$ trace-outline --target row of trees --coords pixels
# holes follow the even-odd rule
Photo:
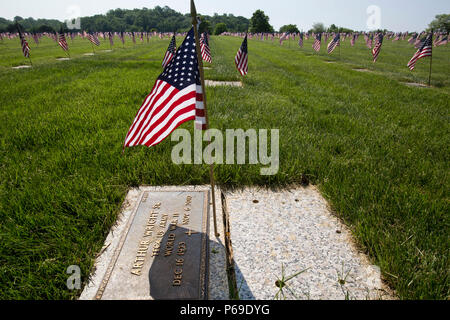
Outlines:
[[[158,6],[153,9],[146,8],[130,10],[118,9],[109,11],[103,15],[97,15],[89,17],[81,17],[81,29],[90,32],[108,32],[112,31],[141,32],[155,31],[162,32],[181,32],[188,31],[192,23],[192,19],[190,14],[182,14],[168,7],[162,7]],[[65,23],[57,20],[36,19],[30,18],[24,19],[18,16],[12,21],[0,18],[0,32],[10,32],[15,31],[15,23],[18,22],[26,32],[44,32],[62,29],[67,32],[67,27]],[[232,32],[244,32],[248,29],[249,21],[246,17],[237,17],[231,14],[226,14],[220,15],[216,14],[213,16],[201,16],[203,22],[200,27],[205,31],[212,33],[222,30]]]
[[[189,30],[191,23],[191,18],[190,14],[182,14],[166,6],[164,7],[157,6],[153,9],[146,8],[129,10],[122,9],[110,10],[104,15],[97,15],[90,17],[81,17],[81,29],[90,32],[107,31],[148,32],[148,31],[171,32],[175,31],[182,32]],[[250,19],[240,16],[236,16],[229,14],[206,16],[208,15],[201,16],[202,20],[200,27],[201,32],[207,31],[211,34],[220,34],[224,32],[244,32],[248,31],[252,33],[275,33],[274,27],[270,23],[270,18],[261,10],[257,10]],[[37,19],[29,18],[15,17],[13,22],[0,17],[0,32],[11,32],[15,31],[15,22],[19,22],[25,31],[30,32],[48,32],[62,29],[67,32],[66,24],[57,20]],[[450,32],[450,14],[437,15],[435,20],[430,23],[429,28],[439,32]],[[333,24],[328,28],[322,23],[315,23],[312,28],[307,32],[340,32],[351,33],[353,30],[337,26]],[[300,31],[296,25],[289,24],[282,27],[279,32],[299,33]]]

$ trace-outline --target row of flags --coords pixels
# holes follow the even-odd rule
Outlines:
[[[414,70],[417,60],[432,55],[432,46],[439,46],[448,44],[448,35],[436,33],[422,34],[414,33],[407,41],[418,49],[416,53],[408,64],[408,68]],[[376,34],[370,33],[364,33],[365,45],[372,50],[373,62],[376,62],[381,50],[384,38],[393,38],[393,41],[406,40],[407,33],[391,34],[386,34],[380,33]],[[129,36],[135,42],[135,34],[142,38],[150,33],[117,33],[89,33],[85,32],[74,34],[67,34],[72,40],[77,36],[88,39],[94,46],[100,46],[100,42],[99,37],[104,39],[108,38],[110,42],[111,48],[114,44],[114,37],[118,36],[124,44],[125,36]],[[319,52],[321,48],[322,38],[326,39],[332,35],[332,39],[327,46],[328,55],[332,53],[348,35],[340,33],[333,34],[323,33],[311,34],[314,38],[314,42],[312,46],[315,51]],[[248,74],[248,62],[247,39],[255,36],[251,34],[245,34],[245,39],[235,59],[236,66],[242,75]],[[68,53],[69,47],[66,38],[66,34],[60,33],[46,33],[39,35],[35,34],[31,35],[37,44],[39,40],[42,36],[47,36],[55,40],[64,51]],[[211,53],[208,39],[210,38],[206,32],[201,35],[200,43],[203,60],[207,62],[212,63]],[[163,69],[167,66],[175,54],[176,50],[176,36],[183,35],[173,33],[171,42],[162,63]],[[23,56],[30,59],[30,48],[24,34],[19,29],[17,35],[20,37]],[[294,34],[285,33],[280,35],[280,43],[291,37],[299,37],[299,46],[303,48],[304,38],[308,39],[309,35],[304,33]],[[350,36],[351,45],[354,46],[360,35],[359,33],[355,33]],[[161,39],[171,35],[159,33]],[[241,34],[233,34],[227,33],[224,35],[241,36]],[[5,37],[12,38],[10,33],[7,37],[3,33],[1,39]],[[435,34],[436,40],[432,41]],[[265,38],[263,33],[261,39]],[[153,36],[158,35],[152,32]]]

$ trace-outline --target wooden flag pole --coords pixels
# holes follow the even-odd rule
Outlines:
[[[204,71],[203,66],[203,61],[201,53],[199,35],[197,27],[198,23],[197,18],[197,13],[195,5],[194,0],[191,0],[191,13],[193,22],[195,38],[196,47],[200,76],[201,84],[203,92],[203,100],[205,112],[206,125],[206,129],[209,129],[209,121],[207,109],[207,103],[205,87]],[[217,230],[216,207],[215,189],[214,172],[214,164],[210,164],[210,180],[212,191],[212,199],[213,211],[214,225],[215,237],[221,237]]]
[[[432,60],[433,56],[431,53],[430,60],[430,64],[429,79],[428,86],[431,87],[431,83],[432,69]],[[432,38],[431,40],[433,40],[433,32],[435,31],[431,30]],[[431,41],[432,43],[434,42],[432,41]]]

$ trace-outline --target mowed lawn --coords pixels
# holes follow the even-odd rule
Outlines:
[[[402,82],[428,82],[429,59],[420,60],[414,73],[405,66],[416,50],[406,43],[386,40],[377,64],[372,64],[370,52],[361,37],[356,47],[350,48],[349,39],[331,55],[314,53],[309,39],[302,50],[287,40],[281,48],[277,43],[249,40],[250,72],[242,88],[207,88],[211,127],[219,129],[280,129],[280,171],[276,176],[268,177],[259,175],[260,166],[221,165],[216,167],[216,180],[224,187],[256,186],[283,187],[308,181],[318,186],[336,213],[352,230],[360,246],[382,270],[383,277],[402,299],[447,299],[449,295],[449,138],[450,46],[435,48],[433,59],[433,88],[410,88]],[[114,52],[107,52],[110,43],[104,40],[94,56],[83,56],[93,50],[88,40],[68,41],[73,59],[69,61],[55,61],[64,54],[54,41],[45,38],[38,48],[30,41],[34,69],[12,71],[11,66],[26,64],[17,39],[0,41],[0,242],[0,299],[75,299],[82,291],[66,289],[67,268],[73,264],[81,267],[83,284],[87,281],[96,256],[117,216],[128,189],[141,185],[195,185],[209,183],[208,166],[178,166],[171,163],[171,151],[175,143],[169,140],[151,149],[140,147],[129,149],[122,155],[123,141],[136,113],[161,71],[161,64],[169,39],[132,44],[128,38],[125,49],[117,38]],[[206,78],[214,80],[241,80],[234,66],[234,57],[243,39],[213,36],[210,42],[213,56],[212,70],[206,70]],[[193,123],[187,123],[182,127],[193,131]],[[357,72],[355,68],[369,69],[373,72]]]

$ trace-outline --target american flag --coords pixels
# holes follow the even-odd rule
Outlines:
[[[414,70],[416,64],[419,59],[426,57],[431,57],[432,55],[432,45],[433,33],[431,32],[426,39],[419,50],[418,50],[412,58],[407,65],[407,66],[410,70]]]
[[[280,38],[280,45],[282,45],[284,40],[288,39],[289,35],[288,31],[287,33],[286,31]]]
[[[32,36],[37,46],[38,44],[39,46],[39,36],[35,33],[34,32]]]
[[[376,62],[378,57],[381,50],[381,48],[383,43],[383,39],[384,37],[382,33],[379,33],[377,36],[377,40],[375,46],[372,51],[373,56],[373,60],[374,64]]]
[[[358,36],[357,34],[353,34],[350,43],[351,41],[351,43],[352,48],[355,44]]]
[[[162,63],[162,67],[165,68],[169,64],[176,53],[176,38],[175,33],[170,43],[164,58]]]
[[[327,50],[328,50],[328,54],[330,54],[334,51],[336,47],[340,45],[340,34],[338,33],[328,45]]]
[[[435,45],[437,46],[446,45],[448,42],[448,35],[444,35],[446,36],[440,36],[442,37],[438,40],[440,41],[437,41]]]
[[[300,47],[303,47],[304,43],[304,35],[305,34],[301,33],[299,35],[299,43],[298,43]]]
[[[114,36],[113,33],[109,32],[108,35],[109,36],[110,46],[113,47],[114,45],[114,38],[113,40]]]
[[[89,41],[93,44],[97,46],[100,46],[100,42],[96,35],[89,33],[88,36]]]
[[[235,63],[238,70],[241,74],[243,76],[247,75],[248,73],[248,46],[247,35],[246,35],[240,48],[235,58]]]
[[[416,40],[418,38],[418,34],[416,33],[414,33],[410,39],[409,38],[408,43],[413,44]]]
[[[374,36],[375,35],[371,34],[370,35],[366,37],[366,46],[370,49],[372,49],[373,42]]]
[[[22,50],[24,57],[29,58],[30,58],[30,49],[28,44],[26,40],[22,34],[19,28],[20,27],[16,27],[18,28],[19,35],[21,42]]]
[[[119,35],[120,38],[123,45],[125,44],[125,41],[124,32],[121,32]]]
[[[322,35],[321,33],[317,33],[319,34],[315,35],[315,40],[313,45],[313,49],[318,52],[320,51],[321,45],[321,39]]]
[[[68,51],[69,48],[67,43],[66,38],[63,32],[60,32],[59,36],[59,40],[58,43],[61,48],[65,51]]]
[[[204,33],[203,33],[200,40],[201,52],[203,60],[209,63],[212,63],[212,59],[208,41],[208,36],[206,32]]]
[[[135,34],[136,33],[132,32],[132,40],[135,45],[136,43]]]
[[[196,121],[196,127],[199,129],[206,129],[206,124],[203,94],[200,82],[199,66],[196,51],[194,29],[192,28],[188,33],[186,38],[174,57],[163,72],[158,78],[150,94],[146,97],[131,126],[125,140],[124,148],[141,145],[149,147],[154,146],[160,143],[182,124],[188,121]]]

